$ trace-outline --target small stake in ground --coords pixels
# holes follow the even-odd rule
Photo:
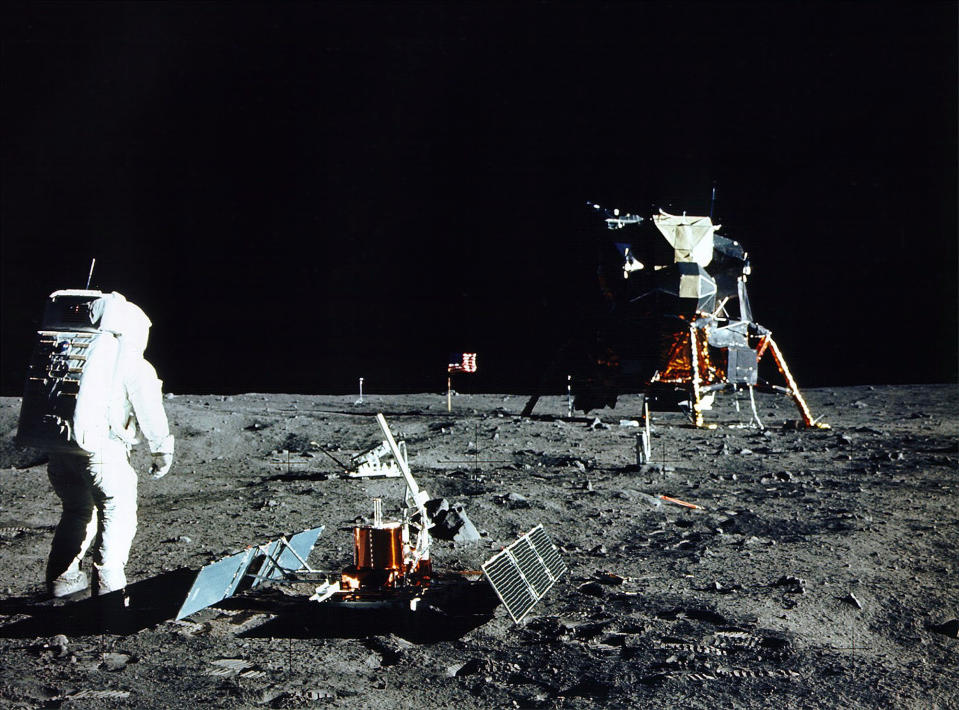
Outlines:
[[[360,376],[359,381],[359,398],[355,402],[356,405],[363,404],[364,400],[363,399],[363,386],[364,378]]]

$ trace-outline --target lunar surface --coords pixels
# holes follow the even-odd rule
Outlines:
[[[748,399],[719,398],[707,418],[715,430],[695,430],[681,413],[652,413],[651,462],[638,467],[635,451],[641,398],[623,396],[616,408],[567,419],[565,397],[543,397],[533,418],[520,418],[525,396],[457,395],[448,413],[444,394],[365,397],[245,394],[224,396],[167,395],[165,403],[178,448],[172,473],[160,481],[148,478],[149,458],[139,447],[133,461],[141,474],[139,527],[129,565],[129,606],[45,600],[41,583],[59,505],[47,482],[44,454],[14,447],[20,399],[0,400],[2,490],[0,501],[0,704],[4,707],[413,707],[838,707],[959,708],[957,454],[959,399],[955,386],[880,386],[809,390],[807,400],[831,430],[797,430],[792,402],[768,395],[757,398],[765,432],[751,426]],[[425,604],[417,611],[337,611],[311,600],[302,583],[246,591],[178,621],[172,620],[196,571],[212,560],[317,525],[326,526],[309,560],[313,568],[338,572],[352,562],[351,526],[371,518],[373,497],[382,497],[385,515],[396,518],[404,504],[402,479],[350,479],[324,449],[342,462],[382,441],[374,414],[383,411],[397,438],[405,440],[415,480],[432,496],[461,506],[480,534],[477,542],[434,541],[433,568],[444,573],[471,571],[536,524],[542,524],[570,569],[518,625],[479,580],[454,605]],[[662,499],[663,495],[701,507],[695,509]]]

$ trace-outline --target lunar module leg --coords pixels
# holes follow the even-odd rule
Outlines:
[[[696,333],[697,329],[695,326],[690,326],[690,352],[691,374],[691,395],[690,399],[694,426],[698,427],[702,427],[704,423],[701,404],[700,381],[698,346],[697,337]]]
[[[812,428],[828,429],[830,425],[814,420],[807,404],[802,396],[798,387],[778,346],[770,335],[766,335],[757,353],[757,360],[759,360],[768,348],[778,369],[786,383],[786,393],[792,398],[800,413],[805,426]]]

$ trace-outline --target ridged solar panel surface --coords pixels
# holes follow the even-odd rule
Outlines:
[[[545,594],[560,576],[566,572],[566,566],[541,526],[537,526],[483,565],[483,570],[494,589],[515,622],[519,622]]]

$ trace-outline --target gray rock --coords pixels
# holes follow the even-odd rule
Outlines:
[[[959,620],[955,618],[939,624],[931,624],[926,627],[930,630],[942,634],[954,639],[959,638]]]
[[[578,592],[591,596],[600,597],[605,595],[605,588],[598,582],[592,581],[583,584],[578,587]]]
[[[123,669],[131,661],[131,657],[127,654],[121,653],[108,652],[103,654],[101,666],[108,671],[118,671]]]
[[[863,606],[860,600],[850,591],[846,596],[841,598],[841,602],[842,601],[856,607],[858,609],[862,609]]]

